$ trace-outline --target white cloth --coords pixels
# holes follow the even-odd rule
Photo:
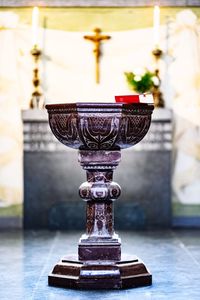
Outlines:
[[[176,200],[177,200],[184,204],[200,204],[200,28],[198,24],[197,19],[193,12],[189,10],[185,10],[177,14],[174,35],[174,62],[171,67],[171,78],[175,92],[173,107],[175,114],[174,151],[175,149],[175,161],[173,179],[173,186]]]
[[[0,108],[0,206],[3,206],[14,203],[18,203],[22,201],[22,129],[19,96],[19,84],[18,75],[16,39],[16,30],[5,29],[7,30],[0,30]],[[0,18],[0,25],[3,26],[1,20]]]

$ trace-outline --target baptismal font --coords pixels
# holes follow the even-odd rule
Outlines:
[[[143,103],[125,103],[120,101],[120,103],[82,103],[52,104],[46,105],[49,116],[49,123],[52,131],[56,138],[62,143],[67,146],[78,150],[78,160],[82,168],[86,171],[87,181],[82,184],[79,189],[79,195],[86,203],[86,233],[81,236],[78,246],[78,255],[67,257],[63,257],[60,262],[56,264],[49,276],[49,285],[85,289],[115,289],[135,287],[140,286],[151,285],[152,281],[152,276],[144,264],[138,257],[129,255],[121,255],[121,240],[114,230],[113,203],[120,195],[121,190],[119,185],[113,181],[113,173],[121,159],[121,150],[133,146],[142,140],[147,133],[151,122],[151,115],[154,108],[153,99],[151,103],[145,103],[145,96],[141,98]]]

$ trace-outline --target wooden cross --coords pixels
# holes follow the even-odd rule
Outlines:
[[[94,31],[95,34],[91,36],[87,35],[84,36],[84,39],[91,41],[94,43],[94,47],[93,51],[95,56],[95,69],[96,79],[96,83],[99,83],[100,76],[99,71],[99,62],[101,54],[102,54],[101,51],[100,47],[101,41],[110,39],[111,37],[107,35],[101,35],[101,29],[99,28],[95,28]]]

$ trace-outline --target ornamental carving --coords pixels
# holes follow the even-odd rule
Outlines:
[[[121,140],[123,144],[124,145],[120,148],[125,148],[125,147],[134,145],[140,141],[145,136],[148,131],[150,125],[151,119],[151,115],[135,115],[131,116],[127,115],[129,116],[124,116],[121,121],[121,126],[120,130],[121,136]]]
[[[94,150],[103,149],[109,149],[113,148],[117,138],[119,129],[119,118],[115,117],[105,114],[98,114],[97,116],[93,116],[87,115],[80,116],[79,127],[79,132],[80,138],[83,143],[84,146],[82,148],[90,149]]]
[[[91,235],[93,231],[94,227],[95,211],[95,207],[94,203],[93,203],[90,201],[88,201],[87,204],[86,221],[87,220],[86,224],[86,228],[87,234]]]
[[[112,181],[112,176],[113,172],[109,171],[105,172],[100,172],[97,165],[97,171],[87,171],[87,181],[82,184],[79,189],[79,194],[87,203],[87,235],[95,237],[97,234],[102,236],[104,235],[107,237],[112,235],[113,231],[112,206],[112,201],[116,200],[119,196],[121,191],[120,186],[116,183]]]
[[[49,120],[51,128],[54,134],[59,141],[66,145],[70,147],[77,148],[79,147],[80,143],[77,127],[77,118],[76,114],[72,113],[70,114],[53,114],[51,115]]]
[[[97,234],[103,236],[103,235],[107,236],[111,236],[113,232],[113,228],[112,207],[112,202],[100,203],[96,203],[92,201],[88,201],[87,204],[87,225],[86,223],[87,229],[87,234],[91,236],[96,236]]]
[[[130,147],[141,141],[148,131],[151,121],[151,114],[153,109],[153,105],[143,104],[132,105],[120,104],[108,104],[104,103],[90,104],[84,104],[78,103],[76,104],[63,104],[51,106],[52,105],[47,105],[51,129],[58,140],[67,146],[78,149],[93,150],[110,150]]]

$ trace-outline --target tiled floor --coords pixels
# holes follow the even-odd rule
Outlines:
[[[196,230],[192,231],[159,231],[137,232],[120,232],[123,247],[122,251],[138,255],[146,264],[153,275],[153,285],[148,287],[116,291],[81,291],[50,287],[47,284],[47,277],[49,272],[53,266],[64,254],[76,252],[77,246],[77,242],[81,233],[64,232],[66,233],[41,231],[35,232],[28,231],[24,233],[19,231],[14,232],[0,232],[0,300],[34,299],[41,300],[49,299],[64,300],[77,300],[102,299],[117,300],[121,299],[126,300],[148,300],[152,299],[158,300],[162,299],[173,300],[200,300],[200,231]]]

